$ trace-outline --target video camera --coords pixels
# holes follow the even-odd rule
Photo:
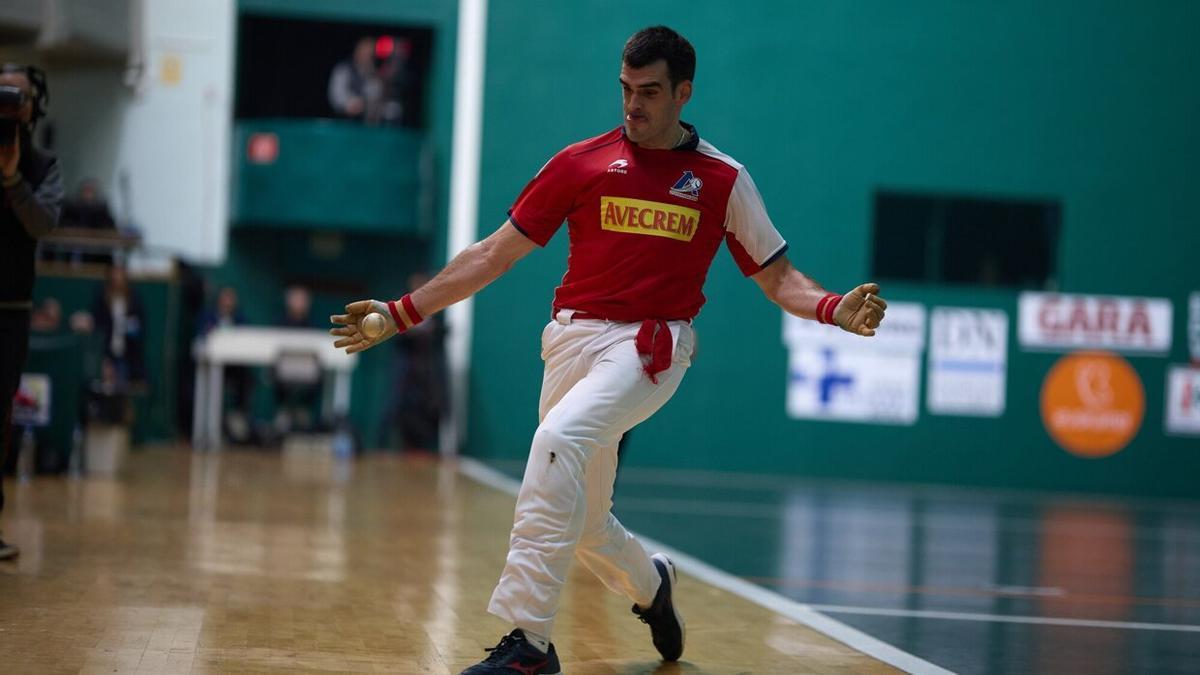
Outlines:
[[[21,124],[21,113],[26,101],[26,94],[20,87],[5,85],[0,85],[0,147],[8,147],[15,144],[19,128]]]
[[[20,129],[23,123],[21,119],[23,106],[32,103],[30,119],[26,122],[31,130],[45,114],[49,96],[45,72],[35,66],[12,63],[2,63],[0,67],[0,74],[19,73],[25,76],[29,83],[28,93],[20,87],[11,85],[0,85],[0,147],[9,147],[15,144]]]

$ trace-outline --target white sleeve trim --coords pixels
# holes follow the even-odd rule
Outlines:
[[[771,221],[761,197],[751,177],[744,167],[738,166],[738,174],[728,201],[726,220],[726,228],[749,254],[756,264],[762,265],[780,252],[787,245],[783,238]]]

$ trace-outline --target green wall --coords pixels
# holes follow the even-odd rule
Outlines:
[[[684,114],[709,140],[747,165],[790,248],[790,260],[828,287],[841,290],[866,279],[870,271],[872,194],[877,188],[1058,199],[1063,207],[1058,291],[1170,297],[1176,310],[1171,358],[1130,357],[1145,383],[1147,406],[1142,432],[1125,451],[1104,460],[1081,460],[1057,448],[1042,430],[1036,396],[1055,355],[1022,352],[1016,344],[1016,291],[885,284],[888,299],[1006,309],[1011,323],[1007,413],[997,420],[930,416],[923,404],[917,427],[886,427],[792,420],[785,415],[786,358],[779,313],[721,252],[704,291],[710,300],[697,322],[702,351],[676,398],[633,435],[626,461],[635,465],[794,473],[806,475],[1193,496],[1200,441],[1162,435],[1164,373],[1168,362],[1186,361],[1186,293],[1200,288],[1200,205],[1196,203],[1200,53],[1196,48],[1200,4],[1187,1],[1064,3],[874,2],[692,2],[685,9],[669,2],[512,2],[490,3],[480,210],[482,235],[503,221],[505,210],[527,180],[561,146],[620,124],[619,55],[625,37],[643,26],[666,22],[690,38],[699,53],[695,97]],[[486,458],[523,458],[534,427],[541,370],[536,344],[566,258],[565,231],[544,251],[534,253],[477,298],[467,452]]]
[[[278,209],[271,203],[260,203],[245,213],[231,208],[231,221],[243,216],[231,229],[227,258],[223,265],[203,271],[213,286],[229,284],[239,289],[243,307],[253,323],[272,323],[280,312],[285,285],[302,282],[314,290],[314,317],[323,320],[331,313],[340,312],[346,302],[364,297],[396,297],[406,289],[407,274],[441,264],[446,243],[445,227],[423,229],[410,186],[395,191],[395,214],[386,214],[386,204],[355,204],[357,215],[351,222],[340,222],[325,212]],[[350,153],[359,159],[348,172],[375,170],[382,163],[395,162],[398,151],[406,158],[404,172],[416,167],[417,146],[429,143],[435,196],[431,217],[433,223],[445,223],[447,215],[457,3],[452,0],[354,0],[238,0],[238,12],[286,18],[409,25],[433,30],[433,48],[425,118],[428,125],[419,139],[410,130],[338,128],[340,152],[347,152],[345,142],[367,144],[371,150]],[[389,437],[383,421],[391,398],[393,355],[392,349],[377,349],[363,354],[353,379],[351,421],[367,447],[380,447]],[[293,120],[278,123],[287,131],[310,136],[326,127],[340,127],[336,122],[297,122]],[[268,404],[268,388],[260,385],[256,399],[258,411]],[[237,163],[244,155],[244,139],[238,138],[231,155]],[[274,219],[263,216],[275,210],[282,215]],[[275,199],[288,199],[288,195],[277,192]],[[262,122],[243,125],[249,130]],[[383,143],[371,139],[383,134]]]
[[[419,170],[425,135],[417,130],[366,126],[356,121],[330,120],[261,119],[240,121],[234,128],[234,147],[244,149],[255,134],[272,134],[278,140],[278,158],[268,163],[251,162],[246,151],[233,153],[234,165],[230,220],[235,223],[398,234],[409,233],[427,235],[432,228],[428,215],[422,213],[422,183]]]

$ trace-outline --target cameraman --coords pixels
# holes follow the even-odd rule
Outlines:
[[[57,160],[51,155],[32,146],[31,135],[37,120],[43,116],[48,97],[44,74],[34,67],[8,63],[0,66],[0,218],[0,420],[3,424],[0,434],[0,468],[6,466],[12,440],[12,401],[17,390],[27,354],[35,270],[36,240],[57,226],[63,195],[63,190]],[[0,560],[14,558],[20,550],[0,540]],[[0,480],[0,511],[3,507],[3,484]]]

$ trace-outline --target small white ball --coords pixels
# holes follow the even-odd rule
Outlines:
[[[387,319],[381,313],[369,313],[362,318],[359,325],[360,332],[368,339],[375,339],[381,336],[385,331]]]

